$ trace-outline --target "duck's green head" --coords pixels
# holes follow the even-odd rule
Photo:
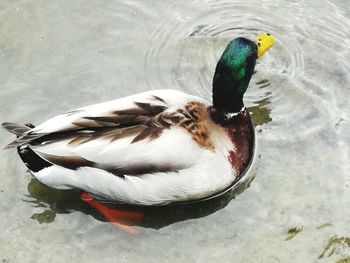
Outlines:
[[[258,57],[262,56],[264,52],[272,46],[274,42],[274,38],[269,34],[262,34],[257,37],[257,42],[255,42],[245,38],[236,38],[229,43],[217,64],[213,80],[213,104],[215,109],[219,111],[230,112],[237,112],[241,110],[243,106],[242,98],[249,84],[251,77],[254,72],[256,61]]]

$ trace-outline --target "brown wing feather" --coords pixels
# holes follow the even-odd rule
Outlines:
[[[170,127],[170,125],[168,121],[163,120],[162,116],[165,115],[164,111],[168,108],[162,105],[142,102],[135,102],[136,107],[131,109],[116,111],[107,116],[83,117],[73,124],[83,127],[95,127],[99,125],[112,128],[101,129],[97,129],[88,134],[74,133],[77,135],[68,144],[76,146],[96,139],[106,139],[112,141],[127,137],[134,136],[132,143],[147,139],[151,140],[160,136],[163,130]],[[154,99],[163,103],[164,102],[160,97],[155,97]]]
[[[132,140],[132,143],[136,143],[137,142],[149,138],[147,139],[152,140],[158,138],[162,132],[163,129],[162,128],[154,127],[144,127],[141,132]]]
[[[20,146],[26,144],[39,145],[37,144],[56,142],[62,140],[69,140],[68,145],[75,147],[94,140],[101,139],[113,141],[128,137],[133,137],[132,144],[144,140],[153,140],[159,137],[165,129],[172,127],[179,127],[184,129],[191,134],[192,137],[202,148],[213,149],[213,145],[210,140],[209,131],[207,120],[209,119],[206,105],[198,102],[190,102],[182,109],[172,112],[167,112],[167,108],[163,99],[154,95],[152,102],[134,102],[135,107],[129,109],[114,111],[109,113],[104,116],[88,116],[82,117],[73,122],[77,129],[48,134],[35,134],[27,133],[20,137],[9,145],[8,147]]]
[[[52,142],[63,139],[69,139],[69,145],[75,147],[91,141],[100,139],[107,140],[111,142],[122,138],[133,137],[131,143],[136,143],[145,140],[153,140],[159,137],[165,129],[172,127],[179,127],[185,129],[200,146],[204,148],[213,150],[214,146],[210,139],[210,133],[208,123],[208,115],[206,105],[199,103],[190,103],[186,105],[184,109],[180,109],[175,112],[165,112],[166,107],[155,107],[150,104],[142,103],[134,103],[141,108],[143,114],[137,116],[128,113],[124,110],[116,116],[96,117],[87,117],[85,121],[90,121],[102,124],[106,122],[110,125],[103,127],[90,127],[78,131],[70,132],[63,134],[50,134],[46,140]],[[43,142],[41,138],[38,142]]]
[[[24,125],[19,124],[14,126],[12,123],[4,123],[2,127],[20,136],[4,149],[16,147],[27,144],[36,144],[44,142],[48,143],[63,139],[71,138],[70,145],[79,145],[94,139],[103,138],[114,140],[128,136],[142,134],[143,139],[147,138],[146,134],[150,134],[150,138],[155,138],[160,135],[161,131],[153,132],[143,131],[145,127],[143,129],[142,125],[149,122],[155,116],[162,113],[167,107],[159,104],[164,104],[164,100],[158,97],[154,96],[152,101],[148,103],[140,102],[134,102],[135,107],[128,109],[115,111],[110,113],[105,116],[87,116],[79,118],[72,123],[76,126],[76,130],[68,130],[47,134],[38,134],[29,132],[25,133],[28,129],[23,129]],[[67,116],[69,116],[82,110],[74,110],[67,113]],[[113,130],[109,130],[108,127],[113,127]],[[83,133],[88,130],[90,134]]]
[[[92,162],[80,156],[59,156],[47,154],[39,152],[36,153],[49,162],[67,168],[72,169],[76,169],[83,166],[88,166],[93,167],[95,166],[94,162]]]

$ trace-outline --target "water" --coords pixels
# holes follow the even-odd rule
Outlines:
[[[1,90],[0,121],[32,122],[36,124],[66,110],[151,89],[172,88],[211,99],[211,81],[216,62],[230,39],[239,36],[254,37],[262,32],[269,32],[276,37],[276,44],[259,62],[244,101],[250,109],[257,127],[258,147],[253,172],[255,177],[250,186],[235,198],[233,194],[204,205],[149,211],[148,216],[141,225],[137,236],[130,236],[106,222],[90,208],[84,205],[73,191],[67,193],[47,188],[31,178],[14,151],[0,151],[0,213],[0,258],[9,262],[202,262],[290,262],[319,262],[318,258],[332,235],[350,236],[350,228],[349,120],[350,40],[350,9],[346,0],[285,1],[281,0],[217,1],[82,1],[0,1],[0,66]],[[329,258],[327,253],[320,262],[334,262],[350,256],[350,250],[346,244],[338,247]],[[285,241],[288,230],[295,227],[302,227],[301,232],[289,241]],[[1,130],[0,145],[4,146],[11,141],[11,135]]]

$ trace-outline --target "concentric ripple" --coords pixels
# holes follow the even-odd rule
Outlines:
[[[245,97],[246,104],[254,109],[255,115],[258,109],[272,116],[263,118],[267,121],[256,121],[257,125],[274,119],[283,122],[289,119],[286,125],[290,126],[296,122],[309,120],[313,124],[304,128],[312,132],[325,126],[320,120],[335,112],[336,102],[334,96],[324,84],[327,80],[327,76],[317,76],[317,71],[322,67],[329,72],[328,80],[335,73],[340,78],[346,76],[348,68],[341,56],[349,45],[349,38],[344,39],[344,35],[349,35],[349,19],[345,18],[335,5],[328,1],[330,12],[328,16],[318,16],[318,7],[304,3],[292,2],[288,4],[268,1],[259,4],[255,1],[248,1],[244,3],[240,1],[210,1],[202,2],[194,1],[184,10],[182,5],[174,3],[172,7],[172,12],[163,12],[161,20],[164,21],[142,36],[148,43],[144,58],[144,69],[149,87],[156,88],[171,88],[178,89],[211,99],[211,82],[216,63],[227,43],[233,38],[243,36],[253,39],[261,32],[268,32],[276,36],[276,45],[257,63],[257,72],[253,78],[249,89]],[[327,63],[322,58],[322,52],[330,52],[334,54],[334,58],[341,61],[337,69],[333,68],[326,69]],[[258,84],[267,79],[266,85]],[[328,112],[328,107],[332,107],[332,113]],[[310,111],[302,110],[309,107]]]

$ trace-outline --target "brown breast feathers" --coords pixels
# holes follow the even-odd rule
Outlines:
[[[232,166],[238,173],[238,175],[242,175],[242,174],[246,169],[249,165],[251,161],[253,156],[254,144],[254,128],[247,110],[246,109],[243,113],[236,117],[234,122],[230,125],[226,127],[227,132],[230,138],[236,149],[236,151],[231,151],[229,154],[229,160]]]

